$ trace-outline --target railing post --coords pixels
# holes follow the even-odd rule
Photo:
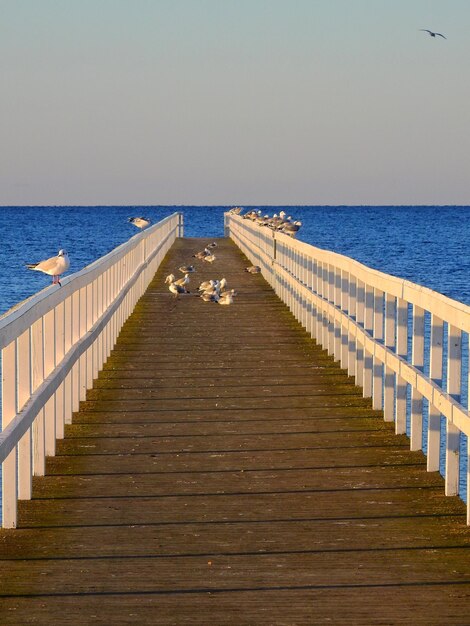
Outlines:
[[[461,331],[452,325],[448,324],[448,357],[447,380],[447,390],[450,396],[460,402],[461,386],[462,337]],[[459,492],[459,455],[460,433],[457,427],[452,424],[447,420],[446,453],[445,488],[446,495],[457,495]]]
[[[17,352],[18,364],[17,413],[22,409],[30,397],[32,392],[31,369],[31,329],[29,328],[18,338],[17,347]],[[29,428],[20,440],[18,444],[18,498],[27,500],[31,499],[32,493],[31,429]]]
[[[389,350],[395,351],[396,319],[396,298],[386,293],[385,304],[385,345]],[[393,371],[389,367],[385,365],[384,382],[384,420],[391,422],[394,420],[395,387],[395,377]]]
[[[365,310],[365,284],[362,280],[357,280],[356,295],[356,320],[357,324],[364,328]],[[360,340],[356,338],[355,343],[356,360],[355,363],[355,382],[357,386],[362,386],[364,373],[364,364],[365,352],[364,347]]]
[[[32,391],[34,392],[42,383],[44,379],[44,354],[43,331],[43,318],[39,318],[31,327],[32,371]],[[45,473],[45,438],[44,415],[44,407],[39,412],[32,425],[33,469],[34,476],[43,476]]]
[[[466,475],[467,483],[466,495],[467,497],[467,525],[470,525],[470,446],[469,437],[467,437],[467,471]],[[467,411],[470,411],[470,362],[468,366],[467,387],[468,392],[467,395]],[[467,337],[467,354],[470,354],[470,333]]]
[[[178,214],[178,237],[181,238],[184,236],[184,216],[182,212],[181,212],[179,213]]]
[[[421,393],[414,387],[412,387],[411,394],[410,442],[410,450],[422,450],[423,421],[423,398]],[[424,311],[421,307],[414,305],[413,310],[412,350],[412,363],[415,368],[422,370],[424,366]]]
[[[349,285],[349,316],[352,320],[357,321],[357,279],[350,274]],[[348,338],[348,376],[355,376],[356,366],[356,340],[355,336],[351,334]]]
[[[429,376],[433,382],[442,387],[443,365],[443,322],[440,318],[433,314],[431,318],[430,360],[430,369]],[[429,406],[428,427],[427,440],[427,471],[438,471],[440,466],[440,445],[441,415],[439,410],[430,403]]]
[[[373,336],[374,316],[374,291],[373,287],[366,286],[365,291],[364,327],[365,331],[371,336]],[[373,362],[373,355],[364,347],[364,359],[363,382],[363,398],[372,397]]]
[[[348,271],[341,271],[341,302],[340,306],[341,310],[344,314],[349,315],[350,302],[349,304],[350,296],[350,289],[349,284],[350,276]],[[340,324],[341,340],[341,345],[340,364],[342,369],[348,369],[349,330],[348,325]]]
[[[396,354],[403,359],[407,360],[408,340],[408,303],[403,298],[397,298],[397,319],[396,342]],[[407,383],[397,372],[396,377],[395,424],[395,430],[396,434],[402,434],[406,433],[406,412],[407,390]]]
[[[373,332],[374,340],[381,342],[384,338],[384,292],[376,288],[374,290],[374,309]],[[382,410],[383,398],[383,364],[375,355],[373,358],[373,408],[377,410]]]
[[[16,412],[16,375],[17,365],[16,342],[15,340],[1,350],[2,395],[1,399],[2,413],[2,429],[3,431],[15,416]],[[4,528],[15,528],[17,524],[17,475],[16,446],[2,463],[2,524]]]

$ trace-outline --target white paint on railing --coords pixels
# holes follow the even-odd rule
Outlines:
[[[71,423],[72,417],[110,354],[122,326],[148,285],[165,254],[176,238],[183,235],[183,214],[176,213],[138,234],[82,271],[62,279],[62,287],[50,286],[0,317],[0,338],[2,385],[2,430],[0,434],[0,461],[2,465],[2,525],[6,528],[17,527],[17,499],[31,499],[32,475],[44,476],[46,456],[55,455],[56,438],[63,438],[65,424]]]
[[[317,248],[256,224],[239,216],[225,214],[225,233],[232,238],[252,263],[260,265],[263,275],[297,318],[321,346],[340,363],[363,389],[363,397],[371,397],[374,409],[383,409],[385,421],[395,421],[395,433],[400,434],[407,432],[407,391],[411,389],[410,432],[410,446],[412,450],[422,450],[424,440],[427,444],[427,471],[437,471],[439,467],[441,436],[441,415],[446,419],[445,491],[447,495],[457,495],[459,486],[459,446],[461,433],[470,436],[470,413],[461,403],[462,353],[462,333],[470,333],[470,307],[420,285],[379,272],[343,255]],[[470,473],[469,450],[467,445],[467,521],[470,525]],[[423,438],[424,398],[429,406],[427,432]],[[426,328],[429,328],[429,345],[426,349]],[[429,361],[429,375],[425,374],[425,361]],[[412,343],[410,359],[408,353],[408,340]],[[442,380],[444,370],[447,374],[445,387]],[[445,348],[447,346],[447,360],[444,364]]]

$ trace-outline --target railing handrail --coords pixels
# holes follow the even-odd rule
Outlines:
[[[411,304],[415,304],[435,313],[442,317],[465,332],[470,332],[470,306],[425,286],[413,282],[381,271],[370,267],[352,258],[333,251],[326,250],[292,238],[281,232],[271,231],[274,239],[283,242],[300,252],[309,252],[314,251],[319,261],[337,265],[339,270],[350,271],[354,267],[356,276],[367,275],[370,286],[375,286],[392,295],[405,299]],[[422,302],[424,298],[432,304],[424,306]],[[445,313],[437,312],[438,307],[444,307]],[[231,219],[243,219],[237,216],[231,216]],[[431,311],[429,306],[434,307]]]
[[[56,439],[63,439],[65,424],[71,423],[73,411],[77,411],[114,346],[122,326],[152,279],[159,264],[176,237],[182,236],[183,215],[176,212],[128,240],[82,270],[63,279],[61,287],[48,287],[0,317],[1,403],[0,461],[2,465],[2,521],[4,527],[15,527],[17,518],[17,499],[30,499],[32,494],[32,475],[45,475],[45,457],[55,455]]]
[[[345,271],[350,271],[353,267],[358,278],[363,274],[364,278],[368,276],[370,286],[375,286],[392,295],[406,300],[411,304],[415,304],[444,318],[464,332],[470,333],[470,306],[457,300],[453,299],[430,288],[370,267],[346,255],[340,253],[317,247],[293,238],[279,231],[275,231],[257,224],[238,215],[226,214],[226,218],[245,226],[253,227],[254,232],[260,231],[268,234],[277,242],[283,243],[302,253],[310,254],[315,253],[316,258],[322,262],[331,264]],[[432,303],[424,305],[423,299]]]
[[[136,234],[103,256],[78,271],[66,276],[61,279],[61,286],[50,285],[13,307],[0,316],[0,351],[4,348],[42,316],[67,298],[74,292],[90,283],[96,276],[137,246],[143,239],[147,239],[151,234],[180,213],[175,212],[152,226]]]
[[[364,397],[371,397],[373,409],[383,409],[385,421],[394,421],[397,434],[406,433],[409,426],[411,450],[422,450],[423,436],[427,437],[427,469],[436,472],[440,467],[440,420],[442,415],[446,421],[445,491],[447,495],[457,495],[459,491],[459,458],[460,432],[470,437],[470,411],[462,404],[463,332],[470,333],[470,307],[424,286],[380,272],[341,254],[315,247],[236,215],[225,214],[226,234],[232,237],[252,263],[260,265],[263,274],[298,319],[322,347],[341,364],[363,389]],[[467,520],[470,525],[470,462],[467,466]],[[429,415],[425,414],[424,398],[429,402]],[[423,429],[424,417],[428,420],[427,433]],[[408,404],[408,384],[411,389],[411,400]]]

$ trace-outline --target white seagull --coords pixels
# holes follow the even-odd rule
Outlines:
[[[223,293],[218,300],[218,304],[221,305],[229,305],[233,304],[233,298],[236,294],[235,290],[231,290]]]
[[[70,263],[66,250],[62,249],[58,251],[58,255],[36,263],[27,263],[26,266],[29,270],[40,271],[53,277],[52,284],[60,284],[60,275],[69,269]]]
[[[187,293],[187,292],[184,286],[176,285],[175,283],[171,283],[169,286],[169,291],[173,294],[175,298],[177,298],[179,294],[183,294]]]
[[[184,287],[189,284],[190,281],[188,272],[186,273],[184,277],[173,281],[176,285]]]
[[[144,229],[149,226],[151,222],[148,218],[142,217],[132,217],[127,219],[129,220],[128,221],[138,228],[140,229]]]

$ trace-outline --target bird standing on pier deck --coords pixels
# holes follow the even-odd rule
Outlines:
[[[26,266],[29,270],[40,271],[53,277],[52,284],[57,284],[61,285],[60,280],[60,275],[69,269],[70,263],[66,250],[62,249],[58,251],[58,255],[36,263],[27,263]]]
[[[173,281],[175,285],[185,287],[189,284],[190,280],[189,279],[189,275],[187,272],[184,277],[180,279],[176,280]]]
[[[171,283],[169,286],[169,290],[174,296],[176,298],[181,294],[183,294],[188,293],[185,287],[180,285],[178,285],[175,283]]]
[[[194,266],[190,265],[188,266],[183,266],[179,267],[179,271],[183,273],[183,274],[195,272],[196,271]]]

